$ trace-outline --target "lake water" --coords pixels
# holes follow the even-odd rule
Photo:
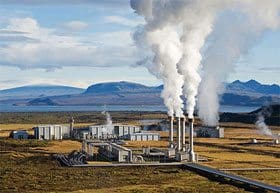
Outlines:
[[[142,106],[136,105],[117,105],[95,106],[14,106],[11,104],[0,104],[0,112],[57,112],[78,111],[105,111],[103,110],[110,111],[166,111],[165,107],[161,105],[146,105]],[[250,112],[260,107],[239,106],[221,106],[220,108],[220,112]]]

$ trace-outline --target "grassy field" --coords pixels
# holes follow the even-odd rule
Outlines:
[[[50,149],[55,149],[55,145],[47,142],[20,142],[20,144],[10,140],[2,140],[1,143],[2,150],[4,146],[6,150],[1,152],[0,167],[1,176],[0,187],[0,192],[6,193],[17,192],[77,192],[175,192],[237,192],[245,192],[244,190],[233,186],[212,181],[210,181],[206,178],[182,169],[178,167],[143,167],[121,168],[69,168],[61,167],[48,155],[53,151]],[[34,148],[40,148],[41,146],[48,148],[49,151],[33,151]],[[23,146],[26,148],[18,148]],[[64,152],[64,150],[59,151]]]
[[[55,153],[68,153],[72,151],[81,149],[81,143],[73,140],[54,141],[20,140],[5,139],[11,130],[25,129],[32,134],[32,128],[38,124],[48,123],[47,118],[56,119],[59,121],[53,123],[67,124],[67,118],[70,114],[61,114],[52,113],[46,117],[42,117],[42,121],[38,122],[38,115],[34,115],[24,116],[24,122],[12,123],[10,118],[5,124],[2,118],[0,128],[0,192],[6,193],[15,192],[73,192],[77,193],[104,192],[245,192],[245,190],[231,185],[223,184],[208,179],[191,172],[178,167],[149,167],[121,168],[68,168],[62,167],[50,156]],[[265,168],[276,167],[280,168],[280,145],[273,145],[270,138],[257,134],[255,126],[250,124],[234,123],[221,123],[221,126],[225,128],[225,139],[195,138],[195,151],[198,155],[208,159],[208,162],[200,162],[202,164],[219,169],[248,168]],[[267,183],[280,186],[280,171],[230,171],[233,173]],[[137,120],[150,119],[162,119],[167,117],[166,115],[154,113],[150,114],[130,113],[118,114],[111,115],[119,122],[125,124],[127,123],[138,124]],[[127,142],[126,146],[133,149],[138,149],[142,147],[149,147],[165,148],[168,144],[168,132],[160,131],[162,140],[157,142]],[[104,121],[104,117],[95,114],[94,118],[90,117],[90,113],[81,114],[75,126],[82,127],[97,123]],[[280,127],[271,127],[274,133],[280,133]],[[255,144],[250,144],[251,138],[255,138],[261,143]],[[79,121],[84,119],[89,120],[83,123]],[[28,120],[35,120],[35,122],[28,122]],[[198,120],[196,124],[201,124]],[[44,116],[44,113],[39,116]]]

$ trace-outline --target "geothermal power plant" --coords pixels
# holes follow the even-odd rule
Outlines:
[[[170,124],[169,135],[169,151],[175,150],[175,154],[176,158],[178,161],[187,160],[194,162],[196,159],[195,154],[193,148],[193,123],[194,119],[188,119],[189,139],[189,144],[190,145],[186,146],[186,118],[184,117],[176,117],[170,116],[169,119]],[[176,137],[177,141],[174,141],[174,125],[175,120],[177,126],[176,131],[177,135]]]

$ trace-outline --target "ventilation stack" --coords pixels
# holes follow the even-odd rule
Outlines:
[[[193,118],[190,118],[188,119],[189,123],[189,153],[188,151],[189,155],[189,161],[191,162],[195,162],[195,154],[193,148],[193,122],[194,122]]]
[[[186,151],[186,147],[185,138],[186,130],[185,126],[186,122],[186,118],[184,117],[182,117],[181,120],[181,125],[182,123],[181,130],[181,136],[182,148],[181,146],[182,150],[182,151]]]
[[[70,122],[70,136],[73,137],[74,123],[74,119],[75,118],[71,117]]]
[[[181,140],[181,120],[180,122],[181,118],[179,117],[177,117],[177,151],[181,151],[182,147]]]
[[[173,140],[174,130],[174,117],[172,116],[169,117],[170,123],[169,138],[169,146],[170,148],[174,148]]]

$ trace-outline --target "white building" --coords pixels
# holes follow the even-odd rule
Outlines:
[[[141,128],[139,126],[129,125],[97,125],[93,126],[90,126],[89,129],[92,138],[96,139],[100,139],[117,138],[122,138],[131,134],[135,133],[140,132]]]
[[[34,135],[36,139],[43,140],[59,140],[67,138],[70,138],[70,128],[66,126],[58,125],[39,125],[41,126],[34,127]]]
[[[161,136],[157,133],[141,132],[139,133],[133,133],[128,135],[128,140],[133,141],[159,141],[160,137]]]
[[[28,135],[29,136],[27,132],[28,131],[23,130],[20,130],[16,131],[12,131],[10,135],[13,139],[28,139]]]

